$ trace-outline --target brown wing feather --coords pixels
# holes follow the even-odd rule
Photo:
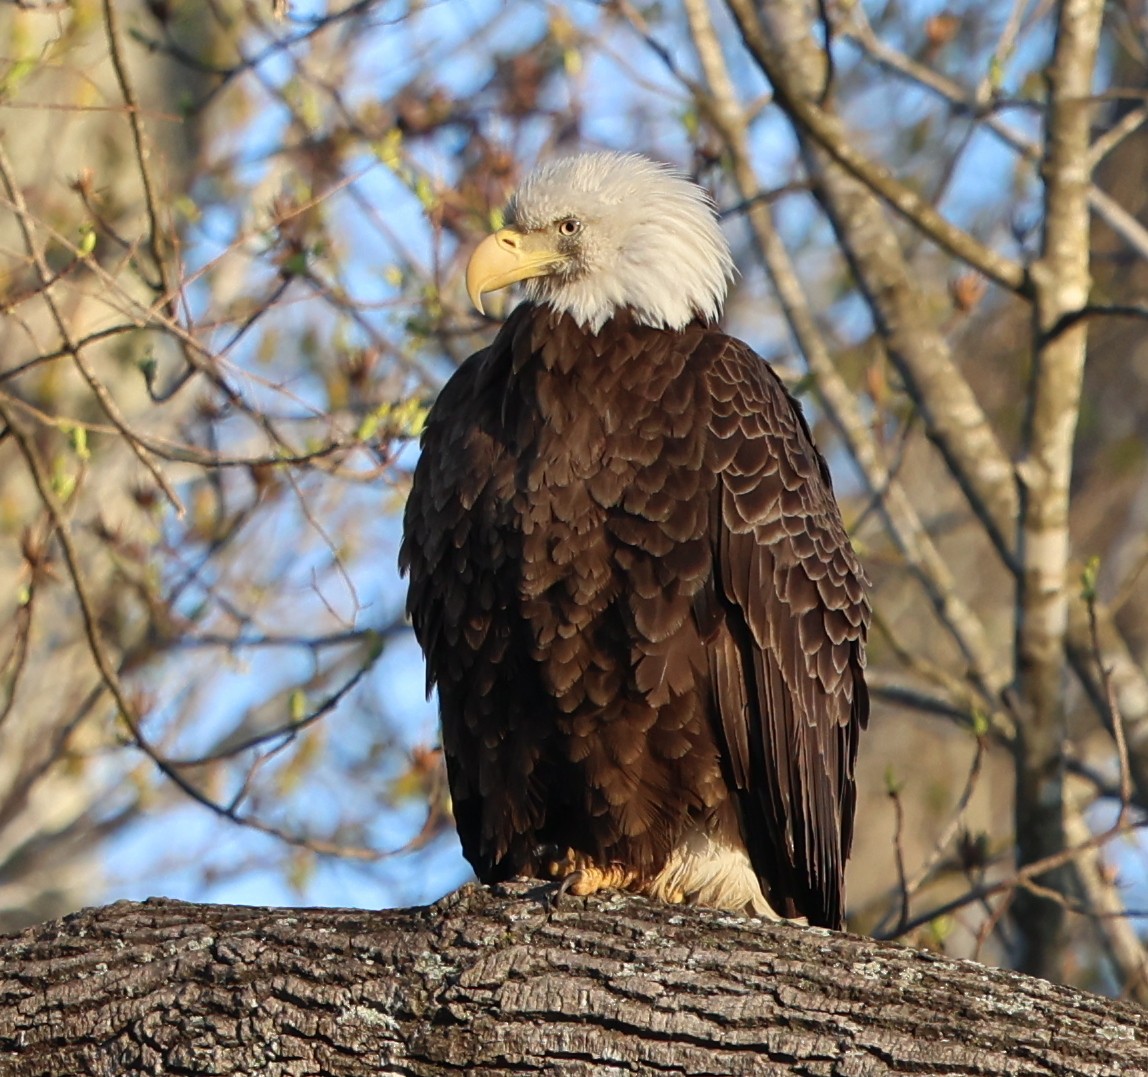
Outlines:
[[[710,368],[709,384],[713,400],[711,464],[719,474],[719,490],[710,523],[717,566],[710,601],[724,616],[709,636],[713,685],[731,772],[738,787],[749,854],[772,904],[783,914],[807,916],[811,922],[838,928],[843,918],[843,866],[851,844],[855,797],[854,770],[858,736],[868,719],[868,698],[863,678],[865,637],[869,616],[863,575],[844,530],[826,469],[799,407],[766,364],[742,343],[724,337],[725,347]]]
[[[522,555],[513,530],[479,509],[485,505],[510,505],[513,458],[506,434],[513,420],[502,412],[514,403],[504,396],[505,383],[528,324],[522,316],[509,319],[494,342],[465,361],[445,385],[430,412],[422,439],[422,457],[404,513],[404,536],[399,555],[400,570],[409,576],[407,608],[427,661],[427,692],[437,685],[443,717],[442,734],[455,819],[464,853],[484,880],[499,877],[498,864],[507,851],[505,834],[493,832],[492,819],[505,820],[505,828],[525,833],[539,822],[539,806],[527,785],[541,754],[528,729],[506,727],[497,673],[519,685],[523,707],[538,706],[536,682],[527,675],[525,649],[499,612],[515,601],[513,585]],[[508,768],[516,768],[524,784],[511,787],[504,777]]]

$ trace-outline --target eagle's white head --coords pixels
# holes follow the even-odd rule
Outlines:
[[[716,221],[713,204],[706,192],[675,169],[638,155],[602,152],[561,159],[540,166],[523,181],[507,205],[505,227],[482,242],[471,257],[466,274],[468,294],[481,313],[481,295],[523,280],[528,299],[571,315],[581,325],[596,333],[617,310],[628,308],[640,324],[678,330],[695,318],[716,321],[734,271],[730,249]]]

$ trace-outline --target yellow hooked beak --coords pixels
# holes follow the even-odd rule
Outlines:
[[[482,241],[471,256],[466,270],[466,288],[472,303],[480,313],[485,314],[481,298],[483,294],[504,288],[515,282],[548,274],[557,265],[565,260],[565,255],[550,246],[548,238],[540,234],[525,234],[511,228],[503,228]]]

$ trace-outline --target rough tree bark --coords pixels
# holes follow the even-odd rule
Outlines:
[[[555,911],[538,889],[518,883],[493,890],[470,885],[431,907],[381,912],[205,906],[160,900],[87,910],[0,942],[0,1072],[6,1075],[263,1074],[281,1077],[478,1072],[612,1075],[621,1073],[870,1075],[902,1074],[1142,1076],[1148,1073],[1148,1015],[1135,1007],[1015,974],[839,933],[771,924],[699,909],[662,906],[626,896],[567,901]]]

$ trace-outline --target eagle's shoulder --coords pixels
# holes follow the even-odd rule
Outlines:
[[[725,336],[708,371],[707,383],[711,396],[712,465],[721,473],[728,496],[723,506],[725,525],[737,533],[751,531],[757,544],[781,543],[790,550],[794,559],[821,580],[820,564],[827,563],[833,567],[833,581],[842,585],[840,594],[825,588],[819,597],[830,608],[855,607],[868,618],[867,579],[845,530],[827,463],[815,443],[801,403],[791,394],[773,368],[742,341]]]

